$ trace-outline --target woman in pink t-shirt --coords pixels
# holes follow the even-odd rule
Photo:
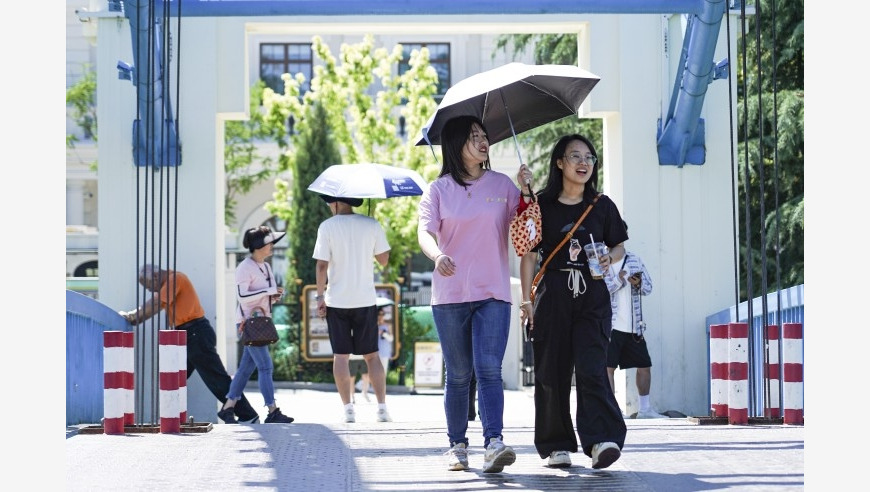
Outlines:
[[[271,305],[279,300],[283,294],[283,288],[278,285],[270,266],[265,259],[272,255],[273,245],[286,234],[272,232],[268,226],[261,226],[247,230],[243,240],[244,246],[252,253],[237,266],[235,276],[237,295],[239,303],[236,312],[236,328],[247,318],[253,316],[256,309],[261,315],[271,316]],[[226,402],[218,415],[225,423],[236,423],[234,412],[234,405],[242,396],[244,389],[254,370],[258,371],[258,385],[269,412],[264,423],[291,423],[294,419],[283,414],[275,401],[272,377],[274,365],[267,345],[259,346],[245,345],[238,369],[232,380]]]
[[[469,387],[473,372],[477,379],[478,397],[485,448],[483,472],[498,472],[515,461],[516,453],[502,442],[504,399],[502,376],[502,363],[509,333],[511,302],[508,248],[509,224],[517,212],[521,192],[507,176],[492,170],[488,158],[489,144],[484,126],[477,117],[463,116],[447,121],[441,134],[442,168],[439,176],[424,194],[419,205],[418,241],[423,252],[435,262],[432,284],[431,305],[446,367],[444,402],[450,448],[447,452],[449,470],[467,470]],[[517,176],[518,183],[529,183],[532,174],[523,164]]]

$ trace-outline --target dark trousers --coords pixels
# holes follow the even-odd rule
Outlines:
[[[567,272],[547,272],[544,277],[545,290],[541,293],[535,313],[534,325],[535,423],[534,442],[540,457],[545,459],[553,451],[561,450],[574,452],[578,450],[574,430],[575,424],[583,453],[590,457],[592,445],[602,442],[614,442],[622,449],[626,434],[626,426],[610,385],[606,369],[606,360],[610,322],[609,294],[603,281],[586,278],[586,292],[575,297],[568,288]],[[572,381],[572,372],[575,376],[577,413],[575,423],[571,418],[569,401]]]
[[[216,350],[216,333],[207,318],[203,317],[183,324],[177,328],[187,330],[187,373],[188,379],[196,370],[208,388],[221,403],[226,402],[231,380]],[[257,417],[258,413],[254,410],[244,395],[235,405],[235,414],[240,420],[247,421]]]
[[[477,415],[476,404],[477,389],[477,385],[476,376],[472,370],[471,380],[469,384],[469,396],[468,421],[474,421]]]

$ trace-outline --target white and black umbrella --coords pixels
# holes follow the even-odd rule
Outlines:
[[[467,115],[477,116],[485,125],[489,142],[493,144],[513,136],[518,155],[522,161],[516,135],[542,125],[577,113],[581,105],[601,78],[574,65],[532,65],[520,63],[510,63],[466,78],[449,88],[441,102],[422,130],[423,136],[415,145],[440,145],[440,135],[445,123],[453,117]]]

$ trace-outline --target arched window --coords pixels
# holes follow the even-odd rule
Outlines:
[[[98,260],[86,261],[88,262],[83,263],[76,268],[74,272],[74,277],[98,277]]]

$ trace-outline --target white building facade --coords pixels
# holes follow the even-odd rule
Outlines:
[[[262,44],[305,44],[319,34],[337,54],[342,43],[358,43],[366,33],[375,35],[376,44],[390,48],[397,43],[432,43],[449,46],[449,83],[513,60],[501,53],[493,60],[494,40],[501,33],[578,33],[580,66],[602,78],[581,109],[581,118],[601,118],[605,135],[600,151],[606,175],[604,188],[630,224],[631,238],[626,247],[642,256],[654,280],[654,293],[643,301],[653,366],[652,405],[659,410],[677,410],[688,415],[707,415],[708,369],[705,316],[733,304],[735,243],[732,233],[733,180],[730,120],[736,120],[736,108],[729,106],[729,82],[719,80],[708,87],[701,116],[706,124],[706,161],[703,165],[663,166],[658,164],[656,125],[666,112],[677,73],[683,26],[681,15],[643,14],[546,14],[517,16],[501,15],[194,17],[181,19],[184,63],[180,66],[181,96],[173,104],[181,115],[179,132],[184,151],[179,173],[180,192],[191,205],[178,218],[178,265],[196,285],[207,314],[218,333],[219,349],[232,373],[236,361],[233,327],[232,253],[240,248],[242,231],[270,219],[262,205],[272,197],[268,183],[239,200],[236,224],[224,225],[223,127],[226,121],[246,118],[249,88],[261,75]],[[108,306],[119,309],[135,305],[136,266],[129,252],[136,249],[135,167],[132,159],[131,126],[135,116],[135,89],[129,81],[118,80],[116,61],[131,60],[131,36],[126,18],[108,12],[103,2],[68,2],[68,49],[68,86],[76,80],[78,60],[91,62],[97,68],[99,136],[97,172],[76,161],[89,147],[83,145],[68,154],[67,175],[68,256],[75,253],[66,275],[96,255],[100,266],[99,299]],[[521,345],[517,313],[505,366],[506,387],[518,386]],[[511,141],[494,146],[493,167],[514,177],[518,164]],[[636,392],[632,375],[619,381],[618,398],[625,411],[636,410]],[[722,23],[714,60],[728,57],[727,34]],[[92,252],[75,250],[79,235],[96,243]],[[95,32],[92,44],[75,38],[77,21],[83,38]],[[87,7],[92,14],[74,13]]]

